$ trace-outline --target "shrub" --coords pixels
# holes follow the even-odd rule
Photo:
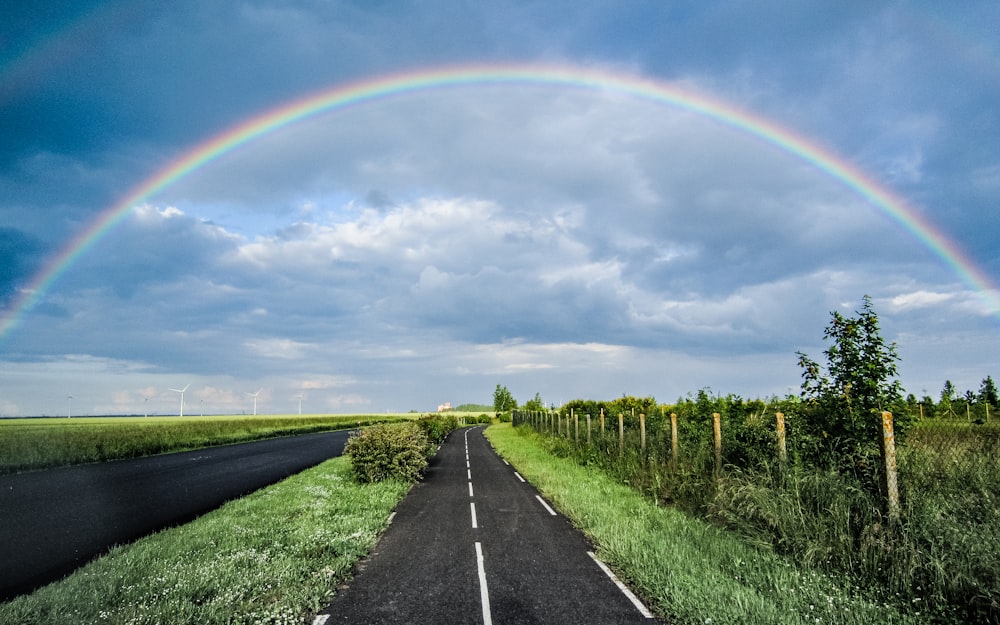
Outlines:
[[[350,456],[354,473],[358,481],[363,483],[394,479],[412,482],[418,481],[427,465],[427,451],[430,446],[427,436],[419,426],[413,423],[378,425],[365,429],[361,433],[350,438],[345,448],[345,453]]]
[[[417,424],[425,434],[431,444],[438,444],[444,441],[450,432],[458,428],[459,423],[457,417],[451,413],[439,413],[426,415],[417,420]]]

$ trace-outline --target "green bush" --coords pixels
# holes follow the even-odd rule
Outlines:
[[[345,448],[345,454],[350,456],[354,473],[360,483],[377,482],[388,479],[396,479],[412,482],[419,481],[427,464],[427,456],[430,446],[428,437],[420,427],[412,422],[403,424],[379,425],[373,426],[350,438]]]
[[[430,442],[435,445],[442,443],[449,433],[458,428],[459,425],[457,417],[451,413],[427,414],[417,420],[417,424],[425,434]]]

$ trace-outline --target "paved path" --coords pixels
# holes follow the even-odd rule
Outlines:
[[[350,585],[339,590],[332,603],[316,617],[315,624],[465,623],[472,624],[648,624],[656,622],[642,613],[643,605],[631,601],[589,554],[587,541],[564,517],[555,513],[530,485],[522,481],[515,471],[496,455],[478,427],[453,432],[435,458],[424,481],[414,487],[398,507],[394,519]]]
[[[5,600],[58,579],[117,544],[123,544],[166,527],[184,523],[228,501],[256,490],[342,453],[349,432],[339,431],[281,438],[129,460],[54,469],[0,477],[0,600]]]

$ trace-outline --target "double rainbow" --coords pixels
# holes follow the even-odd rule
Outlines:
[[[40,269],[0,319],[0,339],[8,336],[65,272],[101,238],[129,215],[132,209],[180,179],[217,158],[261,136],[321,113],[415,92],[465,86],[494,85],[533,85],[602,91],[621,94],[692,112],[760,139],[813,166],[848,187],[905,229],[939,258],[966,284],[979,293],[990,310],[1000,313],[1000,294],[989,278],[955,244],[903,200],[850,163],[817,144],[769,120],[723,102],[677,86],[640,77],[615,74],[590,68],[529,65],[473,65],[430,69],[385,76],[330,88],[265,112],[203,142],[130,190],[122,199],[104,211]]]

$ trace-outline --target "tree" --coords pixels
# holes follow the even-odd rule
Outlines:
[[[495,389],[493,406],[497,418],[501,418],[502,415],[511,411],[517,408],[517,403],[506,386],[501,386],[499,383]]]
[[[541,398],[540,393],[536,392],[536,394],[533,399],[529,400],[523,405],[523,409],[529,411],[542,412],[546,410],[544,403]]]
[[[954,400],[956,391],[954,385],[950,380],[946,380],[942,389],[940,396],[940,402],[949,404]]]
[[[807,421],[803,425],[814,444],[815,452],[823,462],[841,464],[846,461],[856,466],[867,465],[871,455],[879,451],[881,412],[902,404],[902,386],[896,378],[898,357],[895,343],[886,344],[879,331],[878,317],[872,306],[871,298],[866,295],[856,317],[847,317],[836,311],[831,313],[832,319],[824,334],[824,339],[833,342],[824,353],[827,358],[826,372],[803,352],[797,352],[803,379],[801,396],[805,403]],[[905,415],[897,415],[897,436],[901,436],[906,424]]]
[[[990,375],[988,376],[982,381],[978,396],[979,401],[990,405],[994,409],[998,407],[998,393],[997,388]]]

